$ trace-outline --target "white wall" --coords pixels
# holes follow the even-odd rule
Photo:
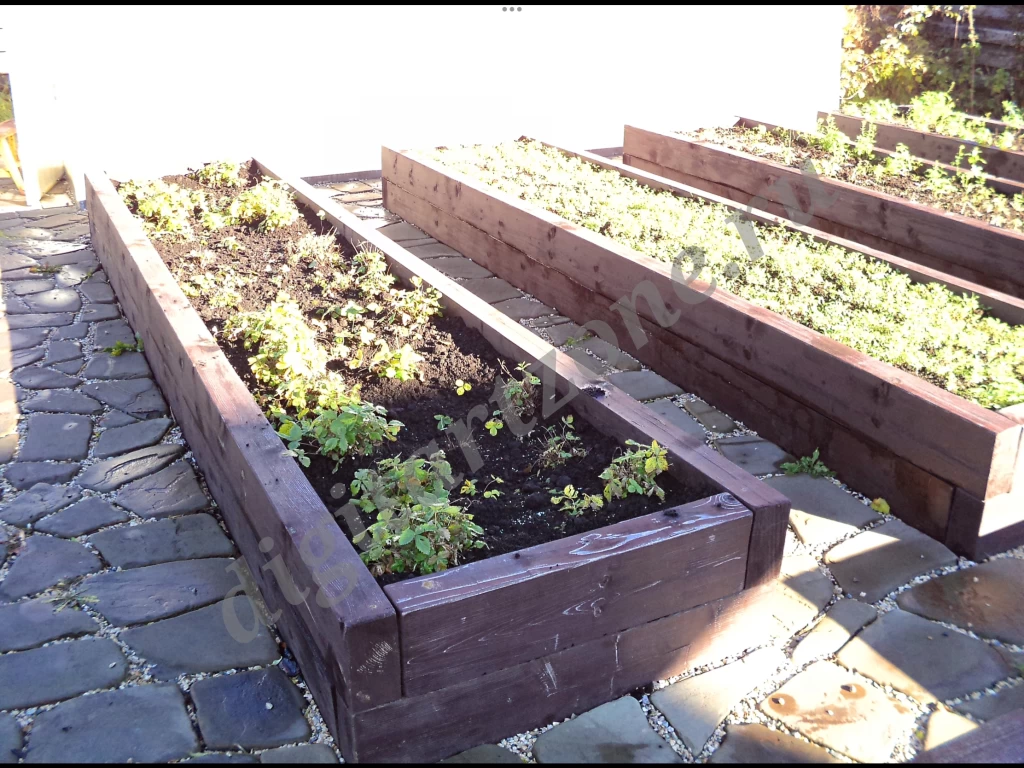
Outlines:
[[[66,154],[74,167],[99,167],[120,178],[167,173],[217,158],[275,154],[304,176],[379,167],[381,143],[407,147],[515,138],[522,134],[557,139],[584,148],[621,145],[624,122],[679,128],[739,113],[797,127],[812,125],[816,110],[837,107],[842,6],[789,7],[523,6],[523,12],[504,12],[499,6],[202,8],[14,6],[0,11],[13,68],[26,67],[52,76],[63,113]]]

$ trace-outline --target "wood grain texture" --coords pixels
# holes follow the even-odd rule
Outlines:
[[[833,179],[809,176],[800,170],[733,150],[702,142],[690,141],[675,135],[627,126],[625,130],[625,154],[686,174],[686,183],[700,186],[703,178],[718,185],[711,190],[720,195],[729,187],[740,194],[727,195],[740,202],[759,199],[755,207],[777,212],[780,205],[788,218],[859,242],[861,231],[872,238],[863,242],[883,250],[892,250],[880,240],[904,247],[899,256],[913,259],[916,252],[970,270],[971,274],[958,275],[1020,297],[1024,275],[1024,234],[997,228],[976,220]],[[839,232],[823,222],[830,222],[846,228]]]
[[[93,246],[132,326],[145,341],[145,355],[239,547],[273,611],[281,608],[280,629],[309,675],[315,667],[324,672],[313,685],[329,703],[328,685],[346,706],[357,711],[401,696],[397,617],[391,605],[293,460],[283,455],[280,440],[167,269],[154,247],[104,174],[88,174],[86,181]]]
[[[1019,709],[992,720],[961,736],[932,749],[919,753],[911,762],[916,763],[969,764],[1021,764],[1024,760],[1024,710]]]
[[[673,280],[671,266],[617,245],[608,239],[418,157],[414,158],[384,148],[383,172],[387,184],[411,190],[435,207],[469,223],[610,300],[628,299],[639,286],[652,286],[668,312],[679,314],[670,331],[702,349],[713,349],[723,360],[853,429],[865,430],[870,423],[872,438],[929,472],[986,498],[1007,491],[1016,455],[1020,425],[836,342],[718,288],[704,303],[692,304],[679,299],[680,282]],[[637,302],[637,315],[656,323],[661,316],[646,302]],[[689,288],[705,293],[710,286],[695,279]]]
[[[403,692],[411,697],[534,659],[741,591],[744,583],[752,514],[731,496],[721,495],[578,535],[385,587],[398,612],[402,646]]]
[[[463,680],[438,691],[404,699],[352,717],[357,759],[366,762],[414,761],[431,762],[483,743],[491,743],[515,733],[545,725],[605,703],[655,679],[663,679],[767,641],[768,624],[765,608],[769,586],[749,590],[615,634],[609,635],[485,676],[486,686]]]
[[[978,499],[962,489],[956,489],[950,512],[950,521],[945,540],[946,546],[958,553],[962,553],[975,560],[980,560],[1018,546],[1024,538],[1024,488],[1015,487],[1013,491],[985,501]]]
[[[978,149],[984,163],[983,170],[988,174],[1024,183],[1024,153],[981,145],[973,141],[951,137],[936,133],[921,131],[901,125],[875,121],[876,131],[875,147],[894,152],[898,144],[905,144],[913,156],[948,164],[954,162],[960,147],[965,147],[965,154],[970,154],[974,148]],[[821,118],[831,117],[842,132],[854,139],[861,134],[864,118],[844,114],[840,112],[818,112]]]
[[[354,243],[366,242],[381,250],[394,273],[406,281],[415,275],[440,292],[447,312],[459,317],[470,327],[480,332],[500,354],[512,359],[529,361],[549,392],[591,422],[600,431],[620,440],[657,441],[669,452],[670,473],[687,483],[708,483],[709,493],[728,492],[754,513],[754,535],[763,530],[762,546],[750,548],[752,560],[748,564],[747,587],[773,580],[778,574],[789,506],[788,499],[727,460],[695,438],[685,434],[597,374],[584,367],[425,262],[364,223],[315,188],[286,176],[302,204],[321,210],[338,232]],[[280,178],[270,166],[260,164],[266,174]]]

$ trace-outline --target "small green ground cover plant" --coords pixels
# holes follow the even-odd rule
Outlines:
[[[427,155],[458,171],[666,263],[678,260],[684,274],[697,270],[701,278],[871,356],[909,372],[985,407],[1000,408],[1024,401],[1024,326],[1012,326],[989,315],[976,296],[960,296],[937,284],[920,284],[887,264],[777,227],[754,225],[765,256],[752,262],[733,222],[733,209],[706,201],[676,197],[535,142],[519,141],[496,145],[434,150]]]
[[[795,462],[785,462],[780,465],[784,472],[788,475],[793,475],[805,473],[815,477],[833,477],[836,473],[829,469],[820,459],[819,449],[816,448],[810,456],[805,456],[800,458]]]
[[[1003,101],[1003,120],[1011,126],[1010,130],[993,131],[983,122],[958,110],[954,101],[948,93],[940,91],[929,91],[920,94],[911,99],[905,112],[889,99],[878,99],[844,105],[843,111],[875,121],[902,125],[916,130],[936,133],[1006,150],[1024,150],[1024,116],[1013,101]]]

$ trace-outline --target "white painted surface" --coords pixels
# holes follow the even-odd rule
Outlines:
[[[804,128],[812,124],[816,110],[838,107],[842,6],[687,6],[526,6],[514,14],[491,6],[397,6],[204,8],[15,6],[1,12],[11,69],[26,68],[53,81],[64,122],[60,140],[70,166],[102,168],[117,177],[157,175],[218,158],[273,154],[303,176],[379,167],[381,143],[409,147],[516,138],[523,133],[587,148],[621,145],[624,122],[684,128],[740,114]]]

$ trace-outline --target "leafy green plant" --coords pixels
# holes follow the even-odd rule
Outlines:
[[[565,512],[574,517],[584,514],[588,511],[601,509],[604,503],[600,495],[581,493],[572,485],[566,485],[560,493],[551,497],[552,504],[557,505],[559,510]]]
[[[423,359],[408,343],[397,349],[391,349],[385,341],[378,341],[378,352],[370,360],[369,367],[380,375],[389,378],[394,378],[400,381],[404,381],[423,376],[419,370],[419,364]]]
[[[796,462],[785,462],[780,465],[787,475],[792,475],[804,473],[809,474],[813,477],[831,477],[835,475],[835,472],[829,469],[824,463],[819,460],[819,451],[817,447],[811,455],[802,457]]]
[[[177,185],[158,180],[141,182],[129,181],[120,185],[118,192],[128,207],[142,220],[150,235],[157,238],[165,236],[187,236],[191,234],[191,219],[197,208],[205,203],[205,195],[200,191],[187,191]]]
[[[504,407],[509,408],[518,417],[530,416],[534,412],[535,404],[536,387],[542,382],[538,377],[529,372],[527,362],[520,363],[515,370],[522,375],[518,378],[510,373],[502,360],[501,367],[508,378],[501,387],[501,396]]]
[[[59,273],[63,267],[59,266],[33,266],[35,267],[30,267],[28,271],[33,274],[40,274],[51,275]]]
[[[543,449],[537,461],[541,468],[550,469],[560,466],[570,459],[575,458],[584,458],[587,454],[587,450],[582,444],[582,440],[575,432],[573,428],[574,417],[570,415],[561,419],[561,429],[555,426],[549,426],[544,428],[548,438],[541,440]]]
[[[877,136],[877,126],[873,123],[865,122],[860,133],[854,143],[853,152],[857,157],[868,160],[873,159],[875,150],[875,143]]]
[[[119,357],[126,352],[140,352],[144,351],[144,346],[142,337],[136,333],[136,342],[129,344],[118,339],[112,347],[105,347],[103,351],[115,357]]]
[[[425,459],[416,457],[403,461],[395,457],[378,462],[376,470],[362,469],[357,471],[351,485],[354,503],[365,513],[376,515],[376,521],[352,539],[357,544],[369,534],[371,543],[361,556],[377,576],[387,573],[431,573],[457,564],[460,554],[466,550],[486,546],[479,538],[483,531],[463,509],[450,501],[447,485],[453,482],[450,466],[442,450]]]
[[[873,510],[881,514],[890,514],[890,506],[884,498],[878,497],[871,502],[870,507]]]
[[[475,496],[477,493],[476,480],[466,479],[460,489],[460,494],[463,495]]]
[[[294,265],[304,262],[321,269],[332,267],[339,262],[341,255],[334,236],[330,234],[324,235],[318,235],[307,233],[297,240],[288,242],[289,262]]]
[[[633,440],[627,440],[626,445],[630,447],[624,454],[612,460],[611,464],[598,476],[605,481],[603,494],[606,500],[610,501],[614,498],[621,498],[631,494],[643,495],[649,497],[655,495],[662,501],[665,497],[665,492],[655,481],[656,477],[668,468],[667,451],[654,440],[648,447]]]
[[[461,396],[472,389],[472,385],[460,379],[455,382],[456,393]]]
[[[413,290],[396,289],[392,288],[389,292],[390,299],[389,322],[397,325],[395,329],[402,337],[418,333],[427,325],[432,317],[441,316],[440,292],[433,288],[424,288],[422,279],[414,275],[411,279]]]
[[[273,231],[287,226],[298,220],[300,214],[293,200],[293,195],[283,183],[277,180],[265,179],[258,184],[243,191],[231,202],[228,212],[230,220],[256,227],[261,232]]]
[[[219,161],[209,163],[193,173],[193,178],[204,186],[215,187],[241,187],[245,181],[239,176],[240,164],[229,161]]]
[[[353,400],[337,409],[314,409],[312,418],[302,418],[295,420],[284,417],[277,432],[287,443],[289,452],[304,466],[309,466],[310,462],[303,446],[310,445],[320,454],[334,461],[333,471],[337,471],[338,466],[345,456],[352,454],[361,455],[370,455],[385,441],[394,441],[403,423],[386,419],[387,413],[383,407]]]
[[[503,415],[501,410],[495,410],[492,415],[491,419],[485,422],[484,426],[491,436],[497,436],[498,432],[504,427],[504,422],[499,418]]]
[[[438,431],[444,432],[451,426],[454,421],[452,417],[442,414],[433,416],[437,422],[437,427]]]

